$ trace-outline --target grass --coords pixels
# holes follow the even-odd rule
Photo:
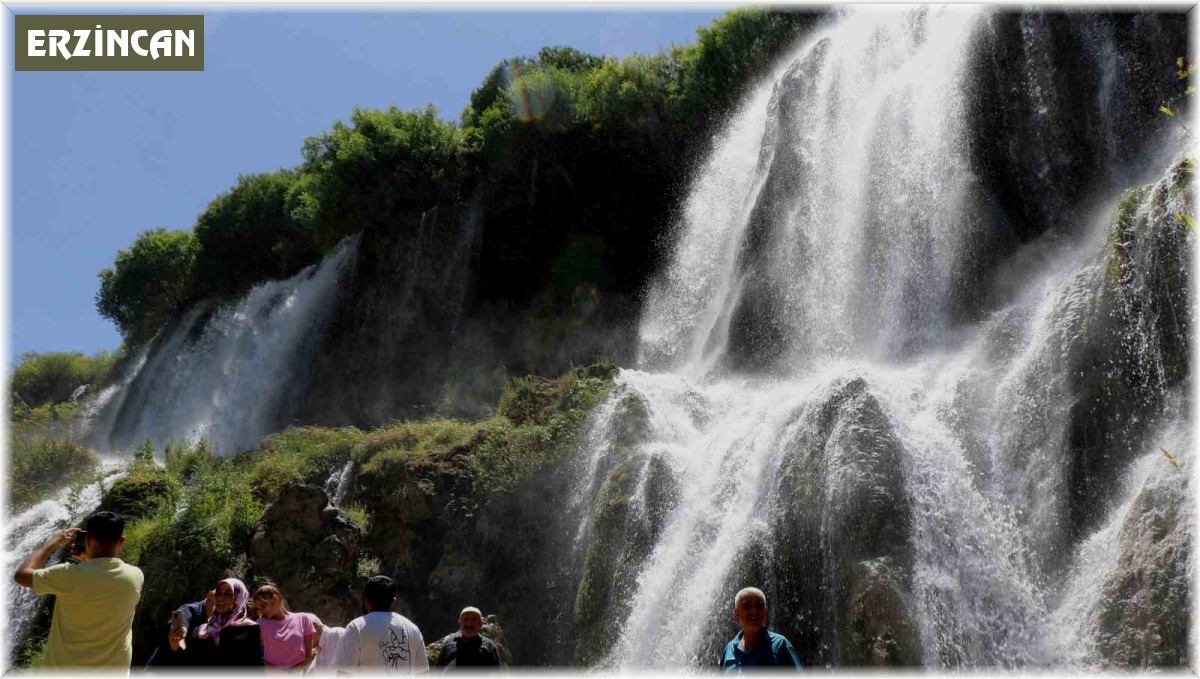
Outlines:
[[[89,449],[72,442],[39,435],[30,437],[14,432],[10,453],[8,472],[8,484],[10,491],[11,511],[15,514],[47,498],[52,493],[66,486],[78,485],[95,480],[100,464],[98,455]]]
[[[365,532],[369,530],[371,522],[370,515],[366,507],[359,503],[354,503],[340,508],[349,517],[353,523]]]

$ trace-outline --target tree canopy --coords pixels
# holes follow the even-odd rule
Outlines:
[[[409,228],[412,218],[442,203],[492,196],[493,222],[501,221],[500,236],[511,235],[517,240],[497,245],[525,262],[530,286],[547,283],[546,271],[564,269],[544,257],[579,258],[579,242],[606,242],[609,261],[588,265],[598,282],[621,280],[616,261],[648,243],[623,244],[611,225],[634,215],[662,216],[670,196],[664,188],[755,77],[821,14],[743,7],[698,30],[696,43],[655,55],[633,55],[622,59],[587,54],[569,46],[546,46],[533,55],[508,58],[492,69],[473,93],[458,123],[442,121],[432,106],[413,111],[354,108],[348,122],[337,121],[329,131],[303,140],[303,163],[296,168],[238,177],[234,186],[211,201],[190,232],[158,229],[141,234],[129,249],[118,252],[114,266],[101,272],[96,309],[114,322],[131,347],[146,341],[188,305],[204,298],[229,298],[264,280],[284,278],[313,263],[346,235]],[[572,173],[612,184],[592,199],[614,201],[614,207],[582,208]],[[546,242],[522,256],[535,232]],[[633,156],[644,161],[636,172],[628,172]],[[538,193],[536,186],[548,181],[557,183]],[[516,225],[539,220],[534,230]],[[584,212],[564,222],[571,209]]]

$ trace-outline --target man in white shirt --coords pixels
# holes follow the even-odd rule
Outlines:
[[[412,675],[429,671],[423,636],[416,625],[406,618],[390,610],[395,603],[396,588],[392,579],[385,576],[375,576],[368,581],[363,592],[362,602],[364,614],[348,623],[344,637],[339,645],[332,664],[340,674],[359,672],[382,673],[388,675]]]

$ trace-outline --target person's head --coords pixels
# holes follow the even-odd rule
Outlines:
[[[396,599],[396,589],[394,581],[386,576],[378,575],[369,579],[363,591],[363,612],[385,612],[390,610]]]
[[[227,578],[219,582],[215,588],[214,615],[233,619],[244,617],[249,597],[249,593],[246,587],[238,578]]]
[[[473,607],[465,607],[461,612],[459,618],[459,629],[462,636],[466,638],[471,638],[477,635],[483,624],[482,615],[480,609]]]
[[[741,590],[736,594],[734,602],[733,613],[744,634],[756,635],[765,629],[767,618],[767,606],[766,597],[762,590],[752,587],[748,587]]]
[[[110,557],[114,555],[124,543],[123,532],[125,524],[124,518],[112,511],[101,511],[95,513],[88,518],[84,524],[86,548],[85,552],[89,558]]]
[[[279,589],[273,585],[267,584],[259,587],[253,595],[253,605],[260,616],[272,619],[280,619],[290,612]]]

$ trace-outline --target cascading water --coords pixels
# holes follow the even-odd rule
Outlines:
[[[982,265],[996,223],[987,213],[989,187],[973,170],[966,95],[975,40],[991,18],[979,9],[922,9],[892,13],[850,12],[805,45],[749,96],[699,171],[684,209],[673,262],[649,295],[641,329],[642,369],[623,371],[609,399],[595,413],[580,465],[579,502],[590,507],[577,538],[583,572],[576,607],[579,661],[610,667],[708,666],[732,633],[731,597],[741,586],[760,585],[769,595],[773,626],[788,633],[806,662],[822,664],[907,664],[946,668],[1016,668],[1181,663],[1187,601],[1192,523],[1185,477],[1191,443],[1185,405],[1190,376],[1176,355],[1190,343],[1187,245],[1172,215],[1191,211],[1188,185],[1177,168],[1156,186],[1121,200],[1113,227],[1108,204],[1101,219],[1066,225]],[[1099,53],[1107,98],[1115,87],[1111,36],[1101,35]],[[1149,563],[1170,572],[1148,594],[1128,572]],[[1170,538],[1135,538],[1139,519]],[[1037,18],[1019,22],[1025,37],[1036,33]],[[1154,630],[1131,630],[1148,617]],[[1046,92],[1029,100],[1050,107]],[[991,308],[967,308],[987,298]]]
[[[259,438],[288,424],[298,397],[306,383],[307,370],[333,306],[339,278],[356,256],[357,236],[340,244],[320,265],[307,268],[288,280],[260,284],[236,303],[215,309],[202,303],[191,310],[113,393],[105,393],[95,421],[94,445],[103,450],[128,450],[148,439],[159,449],[171,442],[194,442],[203,439],[224,454],[253,447]]]
[[[89,432],[94,446],[103,451],[126,452],[148,438],[158,450],[170,442],[194,442],[203,439],[223,453],[251,448],[259,438],[287,424],[295,402],[289,395],[304,391],[307,369],[334,303],[338,282],[357,253],[357,237],[342,242],[321,264],[307,268],[288,280],[260,284],[237,302],[216,310],[205,304],[193,307],[159,344],[134,356],[117,382],[86,400],[77,423],[69,435],[73,441]],[[52,534],[95,508],[101,499],[100,486],[93,483],[76,496],[68,489],[12,518],[7,527],[6,572]],[[28,618],[36,609],[34,593],[10,582],[6,644],[10,655]],[[331,498],[340,499],[350,472],[349,466],[336,476],[340,483],[331,488]],[[120,459],[104,458],[110,477],[121,465]]]

